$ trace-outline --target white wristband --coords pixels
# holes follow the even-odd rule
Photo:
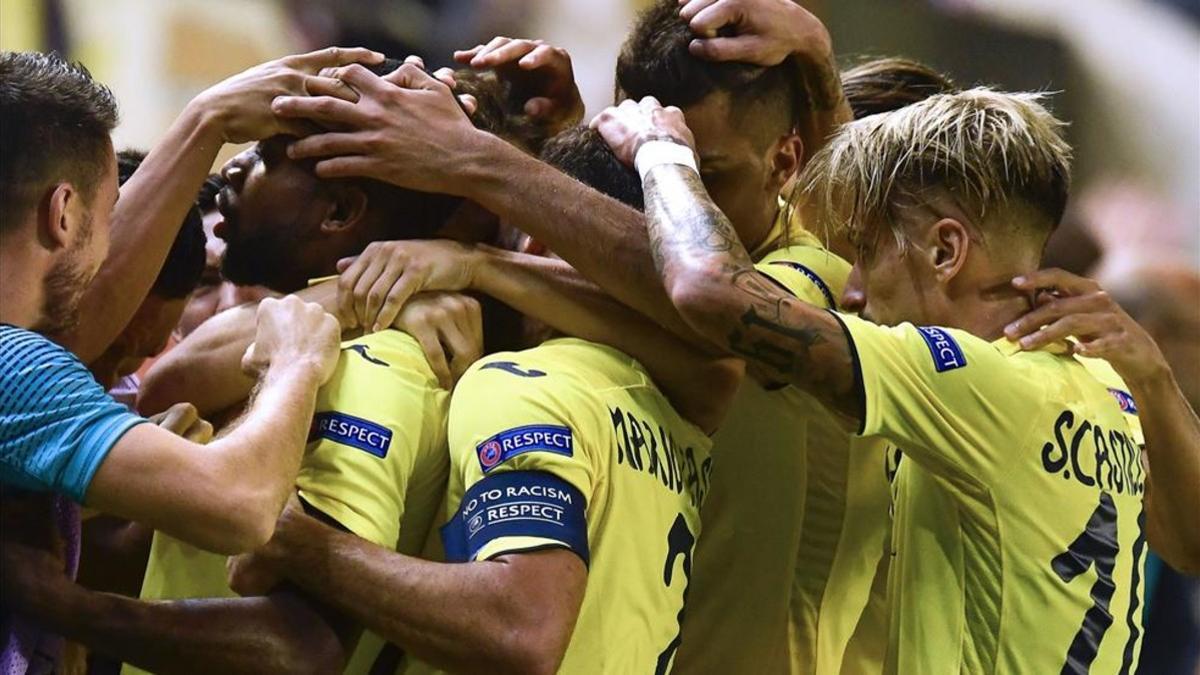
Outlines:
[[[689,167],[698,174],[698,170],[693,150],[688,146],[665,140],[651,140],[642,144],[635,156],[635,166],[643,181],[651,169],[657,166],[665,164],[674,164]]]

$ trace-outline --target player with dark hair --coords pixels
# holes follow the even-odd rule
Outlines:
[[[894,111],[934,95],[955,91],[959,88],[948,76],[924,64],[902,57],[888,57],[865,61],[843,71],[841,76],[842,86],[855,118],[860,119],[871,115]]]
[[[299,463],[303,427],[311,416],[316,389],[331,373],[336,355],[336,323],[319,308],[293,300],[269,303],[260,308],[254,348],[245,355],[245,367],[263,375],[260,393],[239,429],[204,448],[145,421],[108,397],[80,361],[96,357],[107,346],[113,321],[123,327],[151,284],[177,231],[174,227],[192,205],[203,172],[224,141],[274,133],[281,125],[261,109],[263,99],[283,91],[303,91],[320,68],[373,57],[364,50],[334,50],[273,61],[212,87],[191,104],[125,188],[117,207],[117,168],[109,134],[117,119],[113,96],[81,67],[53,55],[4,52],[0,57],[0,203],[0,273],[5,291],[0,309],[0,376],[6,396],[0,414],[0,450],[6,514],[19,513],[4,526],[5,645],[3,667],[23,671],[33,656],[54,661],[57,651],[44,626],[93,645],[93,635],[77,625],[82,608],[71,599],[84,591],[70,582],[78,561],[78,502],[151,525],[220,551],[245,550],[268,538]],[[77,351],[74,355],[34,331],[50,332]],[[60,589],[66,595],[50,598],[49,587]]]

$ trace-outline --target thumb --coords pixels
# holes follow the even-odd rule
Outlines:
[[[354,256],[343,258],[337,261],[336,265],[336,269],[339,274],[345,272],[353,263],[357,258]]]

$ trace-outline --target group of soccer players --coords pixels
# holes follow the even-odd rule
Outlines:
[[[616,64],[616,103],[585,125],[567,51],[535,40],[501,38],[454,55],[463,68],[428,73],[416,57],[402,63],[362,49],[333,49],[267,63],[201,93],[117,195],[108,121],[77,99],[107,93],[83,71],[47,55],[5,53],[0,74],[5,118],[4,181],[36,183],[19,205],[4,205],[5,285],[24,279],[39,292],[4,289],[0,439],[4,486],[4,662],[11,672],[43,672],[60,662],[45,633],[72,639],[127,672],[901,673],[1136,672],[1141,641],[1147,547],[1184,572],[1200,570],[1200,426],[1153,341],[1093,282],[1039,264],[1067,203],[1071,150],[1041,95],[966,88],[914,61],[882,58],[839,73],[826,27],[792,0],[655,0],[631,29]],[[83,370],[121,327],[88,330],[47,316],[79,314],[105,284],[149,285],[218,148],[242,140],[259,141],[222,167],[216,233],[225,243],[223,277],[295,297],[244,304],[211,317],[158,360],[140,385],[136,409],[145,414],[194,406],[177,439],[111,402]],[[53,521],[71,501],[155,529],[137,599],[74,584],[79,533]],[[60,140],[62,118],[100,150],[64,165],[13,133]],[[94,319],[119,325],[137,305],[123,298]],[[217,441],[198,447],[211,434],[195,416],[228,422]],[[89,161],[103,168],[90,181],[71,172]],[[31,105],[58,106],[58,118],[29,114]]]

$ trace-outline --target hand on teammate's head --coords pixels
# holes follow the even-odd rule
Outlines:
[[[514,96],[524,101],[522,107],[525,114],[536,121],[547,126],[552,134],[568,129],[581,121],[584,113],[584,104],[575,80],[570,54],[564,49],[550,45],[542,40],[516,39],[505,37],[496,37],[485,45],[478,45],[468,50],[455,51],[454,58],[458,62],[476,69],[493,69],[501,79],[511,83]]]
[[[373,64],[383,61],[383,55],[366,49],[332,47],[308,53],[284,57],[256,66],[231,77],[205,90],[197,98],[205,110],[219,121],[224,141],[238,143],[262,139],[281,134],[300,135],[312,132],[314,127],[299,120],[279,117],[271,112],[271,102],[279,96],[302,96],[314,91],[352,102],[357,96],[340,82],[317,74],[323,69],[355,63]]]
[[[777,65],[794,53],[824,55],[832,52],[830,35],[819,19],[792,0],[680,0],[680,15],[698,37],[689,44],[689,52],[697,57],[715,61],[736,61],[770,67]]]
[[[597,130],[620,160],[627,165],[633,166],[638,151],[644,143],[653,140],[666,140],[686,146],[695,151],[695,141],[681,110],[673,106],[664,107],[653,96],[646,96],[639,102],[626,100],[601,112],[591,122],[590,127]]]

